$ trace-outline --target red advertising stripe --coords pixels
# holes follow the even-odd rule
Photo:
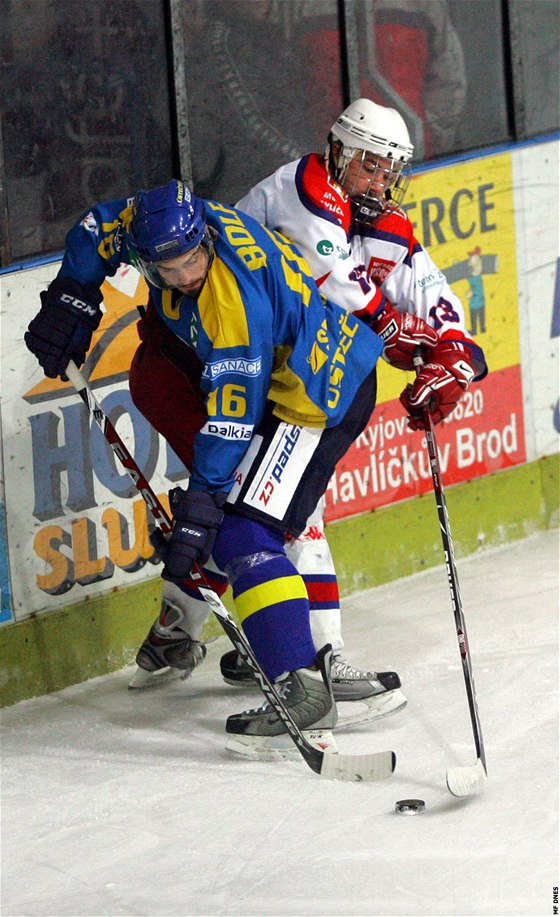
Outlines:
[[[382,404],[375,411],[368,426],[337,467],[328,488],[326,519],[331,521],[374,509],[427,492],[432,486],[424,435],[408,431],[403,410],[398,400]],[[441,467],[445,484],[459,483],[525,462],[526,457],[520,365],[516,365],[490,374],[482,383],[476,384],[466,393],[453,415],[437,428]]]

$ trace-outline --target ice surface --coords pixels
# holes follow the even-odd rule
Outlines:
[[[444,785],[447,767],[475,764],[475,753],[446,577],[443,567],[353,597],[343,603],[347,657],[353,664],[398,670],[410,703],[397,715],[338,735],[341,751],[359,753],[393,747],[398,757],[394,777],[377,784],[347,784],[319,778],[302,762],[249,762],[229,756],[224,749],[224,717],[260,702],[257,694],[225,686],[218,673],[218,657],[230,647],[225,637],[210,645],[206,662],[189,679],[139,693],[126,690],[132,668],[2,711],[2,917],[60,915],[386,915],[553,915],[553,887],[558,885],[558,531],[553,531],[457,562],[489,772],[485,794],[468,800],[453,799]],[[424,798],[427,811],[405,819],[393,810],[401,798]]]

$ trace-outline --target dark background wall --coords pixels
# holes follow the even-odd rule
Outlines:
[[[122,0],[114,4],[92,0],[1,0],[0,266],[62,250],[66,231],[80,213],[94,202],[130,194],[182,174],[200,195],[233,203],[256,181],[284,162],[313,149],[322,151],[330,126],[348,101],[362,94],[399,109],[409,124],[418,163],[559,130],[559,5],[556,0]]]

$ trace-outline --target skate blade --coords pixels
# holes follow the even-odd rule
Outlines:
[[[166,667],[153,671],[148,671],[138,666],[136,670],[128,684],[128,688],[135,690],[161,686],[181,677],[185,674],[179,669],[170,667]]]
[[[227,684],[231,686],[236,688],[251,689],[258,689],[258,685],[256,681],[251,677],[247,678],[237,679],[229,678],[223,675],[222,674],[223,681]]]
[[[408,702],[402,691],[397,689],[393,691],[357,700],[346,700],[342,699],[336,700],[339,717],[335,727],[337,731],[356,725],[390,716],[404,709]]]
[[[255,760],[298,760],[301,754],[288,735],[283,733],[277,736],[228,735],[226,743],[226,750],[236,755]],[[303,736],[314,747],[326,754],[338,754],[338,747],[331,731],[322,729],[316,730],[302,730]]]

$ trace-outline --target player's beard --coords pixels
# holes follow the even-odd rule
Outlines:
[[[196,299],[200,294],[205,283],[213,260],[213,253],[209,253],[205,268],[201,276],[195,280],[177,287],[177,288],[182,294],[187,296],[192,299]]]
[[[201,291],[203,287],[206,280],[207,274],[207,270],[203,277],[192,282],[188,284],[178,287],[181,293],[188,296],[190,298],[197,298]]]

